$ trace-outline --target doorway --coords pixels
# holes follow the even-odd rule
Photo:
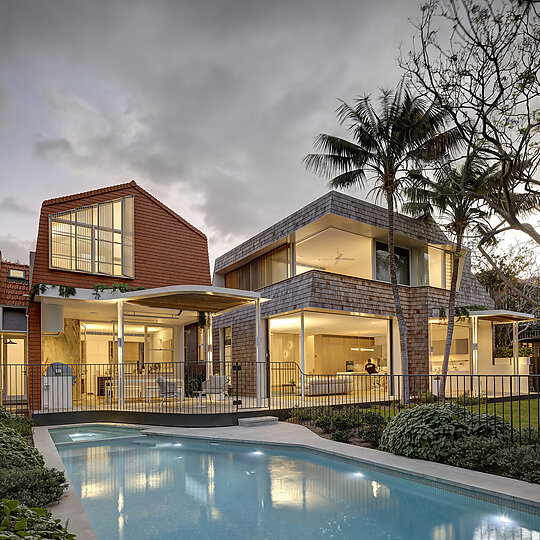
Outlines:
[[[4,404],[18,404],[27,402],[27,375],[25,366],[26,362],[26,336],[18,334],[2,334],[1,339],[2,388],[2,400]]]

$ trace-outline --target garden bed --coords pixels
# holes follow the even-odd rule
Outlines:
[[[59,520],[54,520],[46,507],[59,501],[67,485],[64,473],[45,467],[43,457],[33,445],[32,436],[33,421],[29,418],[15,416],[0,407],[0,498],[2,502],[0,506],[0,538],[4,538],[63,539],[70,540],[76,538],[60,524]]]
[[[336,408],[330,407],[298,408],[292,410],[289,422],[301,424],[323,437],[331,440],[388,451],[397,455],[437,462],[540,484],[540,433],[533,429],[517,430],[500,416],[489,413],[473,413],[454,404],[425,404],[398,410],[394,416],[385,416],[384,411],[377,409],[372,410],[353,406]]]

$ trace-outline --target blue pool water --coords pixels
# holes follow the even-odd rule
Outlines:
[[[331,538],[367,540],[391,539],[414,540],[540,540],[540,517],[416,482],[358,465],[305,452],[272,447],[229,444],[162,437],[141,436],[136,438],[59,445],[58,450],[97,535],[100,540],[202,539],[295,539]]]

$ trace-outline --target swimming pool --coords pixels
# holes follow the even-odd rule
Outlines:
[[[99,540],[185,539],[306,539],[310,538],[432,540],[540,540],[540,517],[486,501],[416,482],[353,463],[298,450],[211,441],[140,435],[135,437],[58,445],[58,451]]]

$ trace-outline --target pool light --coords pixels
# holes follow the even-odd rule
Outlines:
[[[251,453],[254,455],[263,455],[263,452],[258,450]]]
[[[358,471],[354,473],[354,476],[362,478],[363,476],[364,478],[364,474],[361,472]]]
[[[511,519],[504,515],[499,515],[501,516],[497,516],[498,520],[502,523],[505,524],[509,524],[511,523]]]

